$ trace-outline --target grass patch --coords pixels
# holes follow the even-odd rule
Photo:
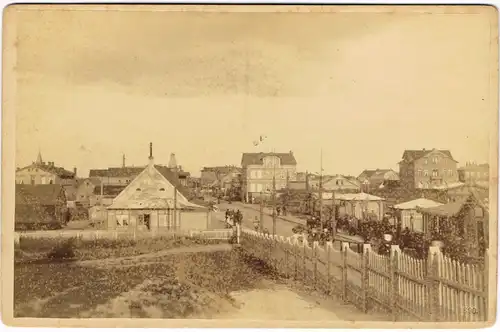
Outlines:
[[[83,267],[71,262],[42,264],[27,264],[14,266],[14,309],[16,317],[34,317],[67,318],[90,317],[168,318],[209,317],[219,311],[226,310],[233,305],[229,294],[233,291],[255,289],[263,278],[269,278],[254,266],[255,262],[237,250],[227,252],[185,253],[162,257],[162,263],[154,262],[150,264],[121,267],[117,266],[105,268]]]
[[[208,244],[216,244],[224,242],[223,240],[208,240],[201,238],[178,237],[166,236],[154,237],[156,238],[122,239],[107,239],[85,240],[79,239],[75,237],[63,239],[53,238],[38,238],[22,237],[18,246],[15,250],[15,263],[24,263],[45,262],[67,260],[87,260],[134,256],[185,246]]]

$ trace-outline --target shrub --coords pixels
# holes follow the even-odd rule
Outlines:
[[[48,253],[47,258],[50,260],[61,260],[72,259],[75,257],[74,246],[75,246],[73,237],[69,239],[60,243],[55,247]]]

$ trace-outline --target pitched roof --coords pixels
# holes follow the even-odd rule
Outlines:
[[[101,177],[128,177],[135,178],[147,167],[145,166],[142,167],[116,167],[105,169],[96,169],[90,170],[89,175],[90,178]],[[159,170],[162,175],[170,182],[177,187],[178,191],[184,195],[188,195],[189,191],[185,187],[181,185],[176,176],[167,166],[159,165],[155,165],[155,168]],[[100,194],[100,188],[99,191]]]
[[[365,193],[356,193],[354,194],[340,194],[336,195],[336,199],[338,200],[353,201],[381,201],[386,199],[376,196]]]
[[[435,207],[443,205],[443,204],[427,199],[423,198],[420,198],[413,200],[402,203],[399,204],[394,206],[394,208],[404,210],[414,210],[418,207],[423,208],[428,208]]]
[[[204,208],[192,203],[181,193],[177,191],[177,200],[174,199],[175,195],[174,185],[163,175],[157,167],[151,167],[147,166],[113,201],[113,204],[107,208],[111,210],[116,209],[173,209],[176,200],[176,208]]]
[[[52,164],[42,163],[34,163],[32,164],[24,167],[18,170],[23,170],[29,168],[37,168],[42,170],[56,175],[61,178],[73,178],[75,177],[75,173],[64,169],[63,167],[59,167]]]
[[[454,160],[454,159],[450,151],[451,150],[440,150],[434,149],[426,150],[428,149],[423,149],[421,150],[405,150],[403,154],[402,159],[407,159],[411,160],[411,161],[420,159],[432,152],[434,151],[438,151],[442,153],[451,159]]]
[[[63,187],[59,184],[28,185],[22,184],[16,184],[16,204],[27,205],[39,204],[40,205],[55,205],[61,193],[63,193]]]
[[[434,207],[426,208],[417,208],[417,211],[422,212],[428,214],[447,217],[451,217],[454,216],[459,213],[464,203],[464,201],[460,201],[456,202],[453,202]]]
[[[297,163],[295,158],[292,153],[243,153],[241,163],[242,167],[245,167],[249,165],[263,165],[263,158],[267,156],[275,156],[279,157],[282,165],[296,165]]]

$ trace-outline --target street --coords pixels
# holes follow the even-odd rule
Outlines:
[[[254,221],[256,216],[260,220],[260,212],[251,207],[247,206],[240,202],[234,202],[231,204],[221,202],[221,204],[218,204],[219,210],[216,214],[218,220],[224,220],[225,216],[225,211],[229,209],[240,210],[243,215],[243,226],[254,230],[253,220]],[[288,237],[293,235],[292,228],[298,225],[278,218],[276,218],[276,233],[281,236]],[[271,235],[273,231],[273,222],[272,217],[265,213],[264,214],[263,227],[268,230]]]

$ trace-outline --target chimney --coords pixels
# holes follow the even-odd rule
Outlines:
[[[73,169],[74,176],[76,177],[77,175],[77,169],[75,166]]]
[[[125,168],[126,163],[126,159],[125,154],[123,154],[122,159],[122,167]]]
[[[154,167],[154,163],[153,150],[152,143],[150,143],[149,148],[150,152],[149,157],[149,167]]]
[[[174,171],[177,170],[177,163],[175,153],[171,153],[170,156],[169,162],[167,167]]]
[[[293,151],[291,149],[289,152],[290,155],[293,155]]]

